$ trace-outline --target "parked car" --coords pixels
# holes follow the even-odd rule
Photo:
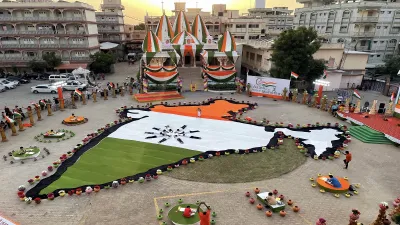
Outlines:
[[[11,81],[18,81],[20,83],[25,84],[30,82],[30,80],[22,78],[18,76],[10,76],[6,78],[8,79],[6,80]]]
[[[0,84],[4,85],[7,89],[14,89],[17,85],[17,83],[13,81],[11,81],[11,82],[5,79],[0,79]]]
[[[38,85],[31,87],[31,92],[36,94],[37,93],[49,93],[56,94],[57,92],[57,87],[47,84],[40,84],[42,85]]]
[[[62,85],[64,91],[73,91],[77,89],[81,91],[86,89],[87,88],[87,84],[83,84],[82,82],[73,80],[71,81],[64,82],[66,83]]]
[[[7,89],[4,85],[0,84],[0,92],[3,92],[7,90]]]
[[[6,80],[11,83],[15,83],[18,87],[20,84],[21,83],[17,80],[11,80],[7,78],[4,80]]]
[[[66,81],[68,80],[68,77],[65,75],[50,75],[49,77],[49,81],[51,82]]]

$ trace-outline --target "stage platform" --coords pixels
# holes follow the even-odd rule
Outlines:
[[[183,99],[184,97],[176,91],[169,91],[167,92],[152,92],[144,94],[134,94],[133,97],[135,99],[139,102],[143,103],[146,102],[150,102],[161,101],[179,99]]]
[[[352,122],[361,126],[364,125],[376,131],[378,131],[384,134],[386,138],[390,140],[395,143],[400,144],[400,119],[399,119],[395,117],[388,117],[386,122],[384,119],[384,117],[382,114],[370,115],[363,113],[365,114],[347,113],[339,112],[338,115],[343,118],[348,120],[348,121]],[[368,118],[364,117],[368,115]]]

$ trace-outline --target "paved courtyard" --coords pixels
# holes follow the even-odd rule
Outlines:
[[[87,106],[78,105],[77,109],[69,109],[63,112],[57,112],[51,117],[44,116],[44,120],[15,137],[11,137],[8,132],[9,143],[0,143],[0,154],[3,155],[22,146],[35,145],[48,148],[51,154],[45,158],[20,164],[0,163],[0,214],[24,225],[45,225],[49,224],[68,225],[86,224],[90,225],[125,224],[158,224],[156,217],[159,208],[164,208],[165,201],[174,204],[180,197],[186,202],[206,201],[217,214],[217,224],[242,225],[272,224],[277,225],[315,224],[316,218],[323,217],[331,224],[347,224],[349,214],[352,208],[356,208],[361,212],[360,223],[369,224],[378,214],[378,204],[383,201],[390,202],[399,195],[399,183],[400,177],[398,160],[400,156],[400,149],[390,145],[370,145],[353,139],[348,148],[353,154],[353,159],[348,170],[343,170],[342,160],[326,161],[308,159],[306,163],[290,173],[275,179],[249,183],[221,184],[200,183],[178,180],[162,175],[158,180],[140,184],[136,183],[121,186],[116,190],[103,190],[99,193],[87,195],[58,198],[53,201],[44,200],[40,205],[22,203],[16,196],[17,187],[22,184],[27,185],[27,180],[39,174],[62,154],[68,151],[87,134],[116,118],[114,109],[123,105],[138,105],[130,96],[120,97],[106,101],[101,99],[96,103],[89,101]],[[340,122],[327,113],[298,104],[278,101],[262,98],[249,98],[243,95],[225,94],[225,96],[243,100],[257,101],[261,107],[248,113],[248,116],[259,119],[266,118],[271,121],[298,124],[321,122]],[[302,210],[297,214],[289,210],[288,214],[284,219],[275,214],[272,218],[267,218],[264,213],[248,203],[248,199],[243,195],[247,191],[251,191],[255,186],[265,191],[275,189],[294,201]],[[361,183],[360,194],[347,199],[343,196],[336,198],[327,193],[323,194],[319,193],[319,189],[311,187],[309,178],[321,173],[326,174],[330,172],[339,176],[349,176],[351,183]],[[66,128],[76,133],[76,137],[59,143],[43,143],[35,142],[33,136],[50,129],[65,128],[60,122],[72,113],[88,117],[89,122],[85,124]],[[218,95],[211,93],[185,93],[185,101],[199,101]],[[123,69],[108,79],[123,81],[128,74],[136,74],[122,65]],[[10,99],[5,104],[2,97],[0,106],[7,104],[14,105],[15,100],[21,105],[28,101],[22,97]]]

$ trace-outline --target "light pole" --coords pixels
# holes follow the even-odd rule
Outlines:
[[[314,81],[313,84],[318,85],[319,85],[318,93],[317,104],[320,104],[320,99],[321,101],[323,91],[323,87],[325,87],[330,86],[330,82],[329,81],[317,79],[317,80]]]

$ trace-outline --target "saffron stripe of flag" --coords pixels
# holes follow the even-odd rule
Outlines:
[[[361,99],[361,97],[360,93],[356,90],[354,90],[353,95],[354,96],[359,99]]]
[[[75,92],[77,94],[80,96],[82,95],[82,92],[80,90],[76,89]]]
[[[299,76],[299,75],[292,71],[291,73],[291,77],[295,78],[296,80]]]

